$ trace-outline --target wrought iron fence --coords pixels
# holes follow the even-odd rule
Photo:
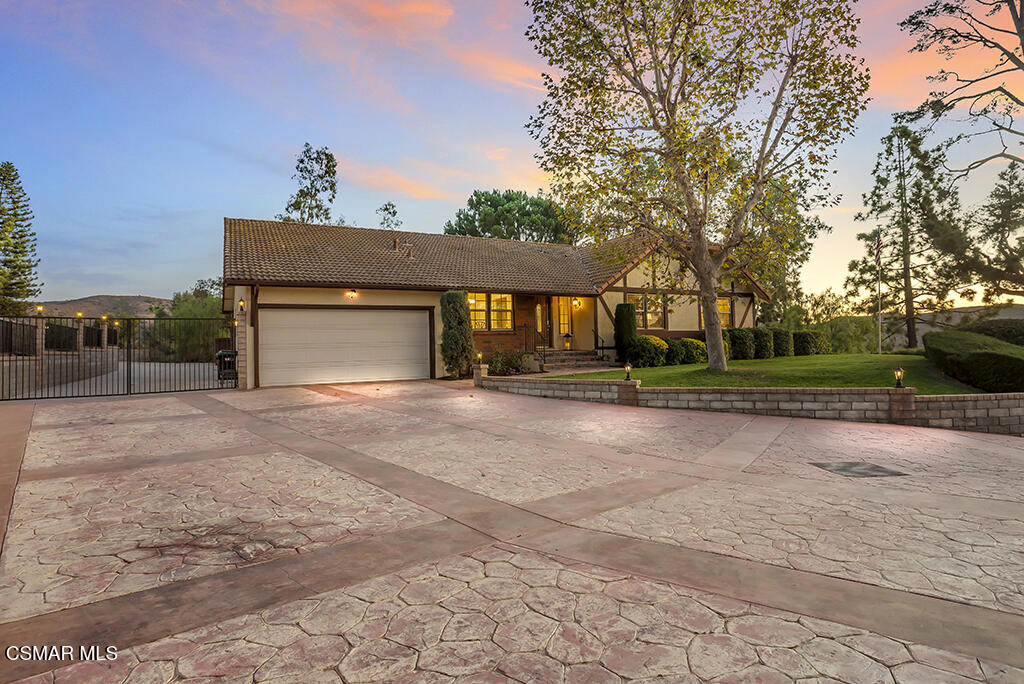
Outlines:
[[[235,349],[235,328],[232,321],[218,318],[98,318],[45,316],[41,317],[0,317],[0,400],[120,395],[232,388],[238,386],[233,364],[229,372],[218,363],[218,351]]]

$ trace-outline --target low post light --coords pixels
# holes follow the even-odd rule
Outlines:
[[[119,321],[115,321],[113,325],[115,326],[113,327],[119,327]]]
[[[101,318],[101,320],[106,321],[108,317],[107,315],[102,315]]]
[[[482,364],[482,352],[478,352],[476,355],[477,360],[478,364]]]
[[[625,369],[626,373],[625,380],[631,380],[631,373],[632,367],[631,363],[627,361],[625,365]]]
[[[37,313],[41,313],[40,314],[44,311],[44,306],[42,305],[37,305],[36,308]]]
[[[76,317],[80,318],[83,317],[83,313],[81,312],[76,312]]]
[[[902,388],[904,387],[903,383],[904,371],[901,367],[897,367],[894,371],[896,381],[895,388]]]

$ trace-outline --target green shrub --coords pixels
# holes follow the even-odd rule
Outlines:
[[[805,330],[793,332],[793,342],[794,354],[797,356],[803,356],[829,353],[830,349],[828,338],[822,331]]]
[[[945,373],[961,381],[990,392],[1007,392],[1024,391],[1024,348],[993,337],[965,331],[927,332],[923,337],[927,356]]]
[[[677,340],[684,351],[683,359],[680,363],[689,364],[707,362],[707,352],[705,343],[701,340],[686,338]]]
[[[959,329],[965,331],[990,336],[1011,344],[1024,346],[1024,319],[993,319],[965,325]]]
[[[727,328],[725,332],[729,335],[729,340],[732,351],[732,358],[739,360],[751,359],[755,358],[755,343],[754,336],[750,328]]]
[[[679,339],[669,338],[664,340],[668,346],[666,357],[665,365],[670,366],[680,365],[686,363],[686,349],[683,343]]]
[[[754,348],[754,358],[759,359],[769,359],[774,357],[774,343],[772,331],[763,327],[758,327],[750,329],[753,336]]]
[[[725,355],[727,360],[732,359],[730,342],[727,331],[730,330],[727,328],[722,328],[723,342],[725,350]],[[697,340],[705,343],[705,353],[706,351],[706,330],[702,330],[697,332],[695,336]]]
[[[445,368],[451,377],[457,378],[468,372],[474,353],[471,321],[466,292],[451,290],[443,293],[440,300],[442,324],[441,352]]]
[[[525,363],[526,353],[522,350],[514,350],[506,353],[503,349],[496,349],[489,360],[488,375],[503,376],[519,374],[525,372]]]
[[[631,350],[628,359],[635,368],[664,366],[669,345],[663,340],[655,336],[644,335],[638,337]]]
[[[891,353],[898,355],[914,355],[925,356],[927,351],[922,347],[916,347],[914,348],[907,348],[892,350]]]
[[[635,305],[627,303],[616,305],[614,323],[614,341],[619,363],[625,363],[638,337],[636,324]]]
[[[775,357],[794,356],[794,342],[793,333],[788,330],[780,328],[771,328],[771,332],[773,337],[773,349]]]

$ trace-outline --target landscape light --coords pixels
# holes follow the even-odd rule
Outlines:
[[[44,308],[44,306],[42,305],[37,305],[36,307],[36,311],[40,313],[43,312]]]
[[[477,356],[477,359],[478,363],[482,363],[482,352],[478,352],[476,356]]]
[[[101,320],[106,321],[108,317],[107,315],[102,315],[101,318]]]
[[[894,371],[896,381],[895,388],[903,388],[904,386],[902,381],[904,376],[904,371],[901,367],[897,367]]]
[[[113,325],[116,327],[120,326],[119,325],[119,321],[115,321]]]
[[[627,361],[625,365],[625,369],[626,373],[625,380],[631,380],[631,378],[630,374],[632,369],[632,365]]]
[[[358,292],[353,289],[349,289],[345,294],[346,297],[351,300],[352,299],[356,298],[358,296]]]

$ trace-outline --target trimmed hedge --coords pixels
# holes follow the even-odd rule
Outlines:
[[[619,363],[625,363],[638,337],[637,332],[635,312],[635,305],[628,303],[621,303],[616,306],[614,322],[614,341]]]
[[[678,339],[670,338],[664,338],[668,348],[666,355],[665,365],[670,366],[685,364],[685,349],[683,345]]]
[[[926,333],[923,338],[927,356],[946,374],[968,384],[990,392],[1007,392],[1024,391],[1024,348],[993,337],[965,331],[941,331]]]
[[[828,339],[825,333],[819,331],[805,330],[793,332],[793,347],[795,356],[803,356],[829,353],[830,347]]]
[[[661,366],[665,365],[668,344],[660,338],[650,335],[644,335],[638,337],[630,351],[628,360],[637,368]]]
[[[707,351],[705,343],[699,340],[687,338],[683,338],[678,340],[684,348],[685,353],[683,363],[689,364],[694,363],[707,362]]]
[[[465,291],[452,290],[442,293],[440,300],[442,327],[441,353],[446,370],[451,378],[458,378],[467,372],[473,359],[474,351],[470,312]]]
[[[773,339],[773,349],[775,357],[790,356],[794,356],[794,342],[793,333],[788,330],[780,328],[770,328]]]
[[[992,319],[962,326],[959,330],[990,336],[1011,344],[1024,346],[1024,319]]]
[[[754,358],[759,359],[769,359],[774,357],[774,347],[772,330],[762,327],[758,327],[750,329],[753,336],[754,348]]]
[[[745,328],[726,328],[732,350],[732,358],[739,360],[751,359],[755,358],[755,345],[754,336],[751,329]]]

